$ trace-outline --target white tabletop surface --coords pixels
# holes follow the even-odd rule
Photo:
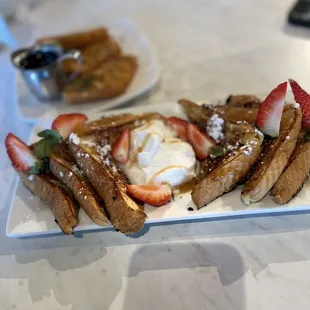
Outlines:
[[[127,237],[114,231],[85,233],[77,236],[58,236],[23,239],[8,239],[4,233],[15,176],[6,156],[3,142],[8,130],[26,139],[32,125],[20,120],[15,100],[14,73],[8,61],[9,51],[0,50],[0,189],[0,309],[41,310],[70,309],[74,310],[119,309],[200,309],[229,310],[310,309],[310,214],[180,224],[148,227],[137,238]],[[185,96],[195,99],[214,99],[224,97],[232,93],[264,93],[288,78],[294,78],[310,90],[310,30],[295,30],[285,26],[286,15],[292,0],[239,0],[231,1],[129,0],[99,1],[84,1],[49,1],[37,8],[36,15],[46,20],[46,27],[55,27],[48,22],[52,16],[58,18],[57,29],[65,26],[67,20],[76,18],[78,24],[93,14],[105,21],[121,17],[130,18],[145,32],[156,47],[162,68],[161,82],[151,94],[135,101],[135,104],[165,103]],[[20,44],[24,44],[35,29],[34,21],[31,26],[12,24],[13,32]]]

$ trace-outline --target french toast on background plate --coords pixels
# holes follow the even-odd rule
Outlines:
[[[68,96],[70,103],[66,102],[63,95],[65,84],[61,83],[61,99],[56,101],[48,101],[43,106],[40,100],[34,97],[19,74],[17,82],[18,101],[22,117],[31,120],[37,120],[53,111],[57,114],[72,113],[78,112],[90,115],[97,112],[99,116],[105,110],[115,108],[128,102],[151,90],[159,80],[160,74],[160,67],[155,48],[142,30],[131,21],[125,18],[115,20],[103,21],[104,27],[87,30],[92,27],[91,23],[81,28],[70,28],[69,23],[65,29],[74,31],[63,35],[61,30],[46,29],[39,32],[37,37],[47,34],[54,36],[42,38],[41,42],[60,44],[64,41],[65,51],[71,48],[80,50],[84,61],[80,67],[73,60],[67,59],[62,62],[63,66],[64,77],[68,76],[68,84],[74,83],[76,77],[78,79],[87,76],[79,81],[83,88],[83,100],[76,94],[78,90],[75,86]],[[105,70],[105,77],[90,77],[93,71],[106,62],[110,63]],[[80,70],[79,74],[74,73],[78,66]],[[88,36],[88,31],[94,32],[93,36]],[[127,57],[135,59],[128,61]],[[99,87],[105,90],[98,91]],[[106,81],[111,77],[111,81]],[[120,82],[116,81],[120,77]],[[80,32],[74,33],[80,29]]]
[[[291,80],[289,80],[297,103],[285,104],[287,83],[282,83],[269,94],[264,101],[249,95],[230,96],[225,106],[214,106],[200,105],[185,99],[179,100],[179,107],[187,114],[187,119],[172,115],[167,116],[154,112],[135,114],[129,113],[105,117],[89,122],[86,116],[78,113],[61,115],[54,120],[52,128],[39,133],[41,140],[29,147],[12,134],[8,135],[6,142],[7,151],[13,165],[20,175],[23,182],[31,191],[49,206],[64,233],[69,234],[78,223],[77,209],[79,205],[94,223],[105,227],[111,223],[116,230],[128,234],[136,233],[141,230],[149,213],[162,209],[168,212],[166,205],[175,199],[180,200],[187,190],[191,193],[191,204],[196,206],[198,215],[201,210],[207,213],[209,208],[217,198],[239,186],[243,186],[240,198],[246,204],[261,200],[269,191],[275,202],[281,204],[286,203],[298,194],[310,171],[309,151],[310,103],[310,96]],[[177,203],[171,203],[169,208],[180,208]],[[54,199],[58,195],[64,199]]]
[[[76,72],[79,75],[64,85],[62,92],[64,101],[68,103],[77,103],[95,101],[116,97],[124,93],[134,77],[136,73],[138,65],[137,58],[133,55],[123,55],[121,47],[111,36],[107,28],[101,27],[81,32],[71,33],[50,37],[40,38],[35,42],[39,44],[47,44],[49,43],[58,44],[66,50],[71,49],[80,49],[82,54],[82,66],[73,60],[68,59],[63,62],[62,68],[69,77]]]
[[[61,45],[65,49],[71,49],[75,48],[80,49],[85,48],[95,43],[107,41],[110,37],[107,28],[103,27],[98,28],[94,28],[89,30],[72,33],[68,33],[60,35],[45,37],[40,38],[36,40],[36,44],[57,44]]]
[[[97,65],[95,69],[82,73],[70,83],[65,86],[63,90],[63,96],[65,101],[71,104],[110,98],[122,94],[126,89],[134,76],[137,69],[137,62],[135,57],[131,56],[120,56],[118,57],[109,59]]]
[[[109,39],[102,42],[95,43],[81,50],[83,60],[81,69],[79,69],[79,65],[75,61],[68,59],[63,62],[63,69],[67,74],[71,74],[79,70],[81,74],[91,70],[95,69],[97,65],[113,58],[117,57],[121,55],[121,50],[120,46],[114,39]]]

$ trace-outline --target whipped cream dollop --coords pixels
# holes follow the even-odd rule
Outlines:
[[[164,123],[164,120],[155,120],[146,121],[143,125],[131,131],[130,159],[128,163],[122,167],[131,183],[136,184],[160,184],[167,183],[173,186],[177,186],[189,181],[195,177],[195,168],[196,160],[194,150],[190,144],[176,137],[175,131]]]

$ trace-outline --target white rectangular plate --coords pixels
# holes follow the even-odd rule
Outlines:
[[[103,24],[108,28],[111,35],[121,46],[124,54],[130,54],[136,56],[138,61],[138,70],[133,80],[124,94],[117,97],[96,102],[70,105],[62,101],[41,102],[35,98],[30,92],[28,88],[24,83],[19,74],[17,76],[17,84],[18,102],[21,114],[26,119],[35,120],[48,111],[54,111],[59,114],[64,113],[71,113],[77,111],[85,113],[91,110],[99,113],[104,110],[116,107],[125,103],[150,90],[158,81],[160,74],[160,69],[155,50],[144,34],[130,21],[126,19],[122,19],[109,24]],[[66,29],[66,31],[78,31],[74,28],[72,29]],[[90,24],[88,28],[95,27]],[[40,33],[41,37],[44,34]]]
[[[188,221],[200,219],[206,219],[238,217],[261,215],[260,216],[279,213],[283,214],[309,210],[310,212],[309,197],[309,184],[307,183],[297,197],[292,200],[289,204],[283,206],[275,205],[268,195],[263,200],[248,207],[243,204],[240,199],[240,189],[237,189],[217,199],[207,206],[197,211],[191,200],[190,193],[183,194],[175,197],[175,200],[169,204],[158,208],[150,206],[145,206],[145,211],[147,215],[146,223],[160,223],[169,222]],[[9,237],[19,237],[59,233],[60,229],[54,221],[54,217],[48,207],[43,204],[26,189],[20,181],[18,181],[15,190],[8,219],[6,232]],[[152,111],[156,112],[160,111],[164,116],[176,116],[185,117],[178,104],[174,103],[165,103],[160,105],[146,106],[106,112],[101,115],[109,115],[127,113],[138,113]],[[31,142],[35,142],[36,134],[43,129],[50,128],[51,122],[57,114],[49,113],[43,117],[32,133]],[[104,229],[92,223],[82,210],[79,211],[80,224],[74,231],[84,231],[98,229]],[[96,119],[102,116],[95,113],[91,112],[87,114],[90,120]],[[189,206],[195,209],[193,211],[188,211]]]

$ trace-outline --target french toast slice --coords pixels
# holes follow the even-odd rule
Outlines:
[[[301,129],[302,114],[299,108],[294,107],[294,105],[289,104],[284,107],[280,128],[280,133],[278,138],[267,141],[265,141],[260,161],[256,166],[254,172],[245,183],[241,194],[241,198],[246,205],[261,200],[266,195],[276,182],[285,168],[295,148],[297,139]]]
[[[215,160],[215,164],[212,163],[213,159],[209,157],[207,166],[209,167],[199,179],[192,191],[192,198],[195,205],[200,209],[225,193],[233,189],[246,175],[259,156],[261,151],[261,145],[263,141],[263,136],[253,125],[245,123],[226,123],[225,136],[229,137],[228,131],[231,136],[237,135],[236,139],[232,137],[229,142],[232,144],[233,140],[238,140],[238,146],[225,154],[223,157]]]
[[[232,122],[243,121],[247,122],[251,124],[255,124],[258,108],[249,108],[226,106],[199,105],[186,99],[180,99],[178,102],[182,107],[187,116],[191,122],[197,123],[200,127],[205,127],[208,121],[214,114],[218,114],[221,118],[228,122]]]
[[[118,130],[123,126],[132,126],[129,124],[135,124],[137,125],[142,122],[152,119],[165,119],[161,114],[154,112],[145,112],[147,113],[136,114],[138,115],[132,114],[123,114],[106,117],[101,118],[101,119],[85,123],[81,125],[75,129],[75,133],[79,136],[86,136],[91,135],[98,132],[104,134],[106,130],[118,128]]]
[[[70,155],[65,142],[63,142],[55,147],[50,157],[50,168],[51,172],[57,179],[65,184],[72,192],[76,200],[87,215],[95,224],[105,227],[110,225],[110,221],[108,219],[104,209],[104,202],[89,182],[75,164],[73,157]]]
[[[53,176],[45,175],[30,175],[24,172],[16,171],[19,175],[21,180],[28,189],[50,208],[52,212],[55,217],[55,221],[59,226],[64,234],[72,234],[74,229],[78,224],[78,205],[66,187],[55,178]]]
[[[95,43],[104,41],[109,39],[109,35],[107,29],[103,27],[97,27],[99,28],[89,29],[89,30],[72,33],[68,33],[64,34],[40,38],[36,40],[36,44],[57,44],[61,45],[64,49],[83,48]]]
[[[257,96],[253,95],[231,95],[227,98],[226,103],[226,105],[229,106],[233,107],[252,108],[259,108],[259,107],[262,102]]]
[[[101,145],[95,142],[94,137],[84,137],[79,139],[79,144],[69,139],[69,151],[74,158],[77,164],[84,173],[87,178],[97,191],[100,196],[105,202],[105,207],[108,217],[115,229],[127,234],[132,234],[137,232],[142,229],[146,216],[143,211],[143,207],[138,205],[134,200],[127,195],[126,187],[126,183],[117,169],[113,164],[107,154],[109,150],[108,145]]]
[[[100,64],[115,57],[120,56],[121,52],[120,46],[114,39],[110,39],[105,41],[96,43],[89,46],[85,48],[81,51],[82,53],[83,61],[81,69],[76,61],[70,59],[63,61],[63,69],[66,73],[70,74],[74,72],[84,73],[91,70],[96,68]]]
[[[299,136],[297,144],[291,157],[288,165],[273,187],[270,193],[273,197],[273,201],[278,204],[285,204],[295,197],[302,188],[304,183],[308,178],[310,171],[310,140],[304,137],[306,132],[302,131]]]
[[[115,97],[124,93],[132,80],[137,70],[138,65],[137,60],[134,56],[121,56],[113,58],[98,65],[95,69],[90,72],[83,73],[65,86],[62,93],[65,101],[72,104]]]

